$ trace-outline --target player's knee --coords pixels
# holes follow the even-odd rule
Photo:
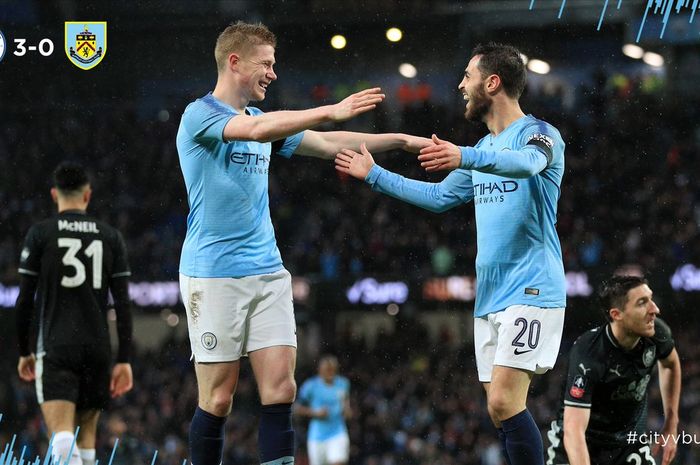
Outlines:
[[[272,385],[261,388],[260,396],[262,405],[266,405],[282,403],[291,403],[295,401],[297,384],[293,378],[286,378]]]
[[[488,397],[488,410],[492,418],[501,421],[509,418],[518,412],[518,406],[515,405],[511,397],[507,393],[490,390]]]
[[[222,417],[227,416],[231,411],[233,399],[232,395],[225,392],[214,391],[208,398],[200,400],[200,404],[204,410],[217,416]]]

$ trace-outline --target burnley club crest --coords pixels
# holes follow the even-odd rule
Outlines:
[[[65,22],[65,52],[72,64],[84,70],[90,70],[99,64],[105,56],[107,48],[107,22],[75,22]]]

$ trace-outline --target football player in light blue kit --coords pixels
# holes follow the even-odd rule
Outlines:
[[[188,105],[182,117],[177,136],[177,150],[188,194],[190,210],[180,264],[180,285],[188,319],[188,328],[198,384],[198,404],[190,428],[190,458],[192,465],[218,465],[222,460],[224,423],[230,411],[239,373],[241,356],[248,356],[255,376],[262,405],[259,429],[259,448],[261,463],[287,465],[294,462],[294,434],[291,421],[291,408],[296,392],[294,377],[296,342],[290,275],[283,267],[270,216],[268,196],[268,171],[272,156],[290,157],[295,154],[331,159],[343,146],[358,147],[364,141],[375,150],[405,149],[415,152],[433,142],[427,139],[399,134],[376,135],[347,132],[315,132],[307,129],[326,122],[340,122],[371,110],[385,98],[378,88],[358,92],[336,104],[300,111],[283,111],[264,113],[248,103],[263,100],[269,85],[278,78],[274,71],[276,38],[264,25],[239,22],[227,27],[218,37],[215,49],[218,77],[214,91]]]
[[[327,354],[319,361],[318,374],[304,382],[299,393],[295,410],[298,415],[310,417],[307,441],[307,448],[310,465],[341,465],[348,462],[349,454],[349,437],[345,421],[350,415],[349,395],[350,383],[348,379],[338,374],[338,362],[336,357]]]
[[[491,132],[472,147],[460,147],[432,136],[436,145],[422,149],[419,159],[428,171],[453,170],[441,183],[428,183],[407,179],[375,165],[369,150],[362,146],[361,153],[344,149],[336,158],[337,169],[366,181],[375,190],[435,212],[440,212],[473,200],[475,204],[478,252],[476,262],[477,287],[474,332],[478,374],[487,394],[489,414],[498,429],[508,465],[543,464],[542,439],[538,428],[526,407],[527,393],[533,375],[543,373],[554,366],[560,345],[566,301],[566,290],[560,243],[555,229],[557,205],[564,168],[564,143],[558,131],[549,124],[522,112],[518,100],[526,84],[525,66],[517,49],[500,43],[475,47],[459,88],[467,101],[465,115],[468,120],[483,121]]]

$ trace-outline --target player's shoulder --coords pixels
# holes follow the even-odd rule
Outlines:
[[[264,114],[264,111],[263,111],[256,107],[248,106],[247,105],[246,110],[247,114],[251,116],[258,116]]]
[[[576,351],[577,353],[582,355],[587,354],[592,356],[596,356],[605,351],[604,342],[606,326],[598,326],[583,333],[576,339],[572,347],[572,351]]]
[[[605,348],[604,340],[605,336],[605,326],[600,326],[587,331],[580,335],[575,341],[571,349],[569,356],[570,370],[575,369],[587,376],[591,373],[603,373],[608,359]]]
[[[344,376],[340,375],[337,375],[336,379],[338,384],[344,387],[349,386],[350,382],[348,378]]]
[[[46,218],[38,221],[32,224],[28,230],[28,235],[31,234],[35,235],[38,234],[43,234],[47,233],[56,229],[56,226],[58,217],[54,217]]]
[[[561,135],[559,131],[556,127],[544,120],[537,118],[530,114],[525,116],[525,117],[520,130],[521,134],[528,135],[539,135],[556,139],[561,140]]]
[[[314,375],[306,380],[303,384],[304,385],[309,387],[313,387],[319,384],[320,378],[318,375]]]
[[[669,325],[662,319],[657,317],[654,322],[655,329],[655,333],[652,339],[657,345],[663,343],[667,342],[672,339],[672,331]]]
[[[225,104],[212,95],[212,93],[210,92],[187,105],[183,114],[183,117],[205,114],[219,113],[236,114],[237,112],[231,107]]]

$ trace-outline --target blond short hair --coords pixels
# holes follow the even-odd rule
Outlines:
[[[275,48],[277,41],[275,35],[264,25],[260,23],[252,24],[239,21],[235,23],[232,23],[223,30],[218,37],[215,48],[215,57],[218,71],[221,72],[226,68],[227,61],[231,53],[246,53],[252,46],[261,45],[270,45]]]

